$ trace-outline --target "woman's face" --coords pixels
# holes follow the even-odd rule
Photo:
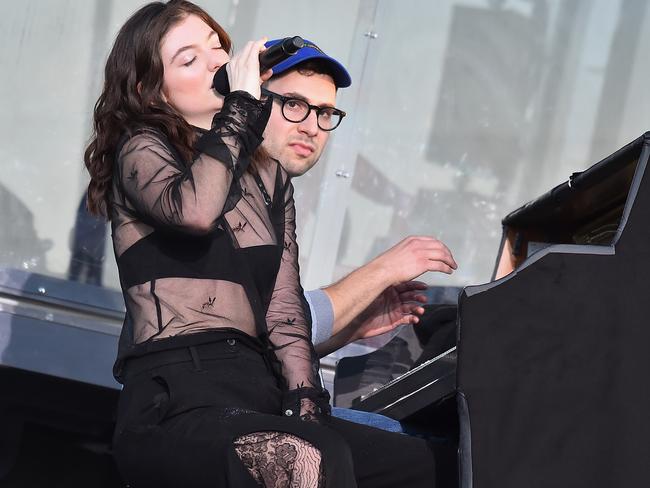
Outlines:
[[[165,100],[181,114],[187,122],[198,127],[209,129],[214,114],[222,108],[223,98],[212,89],[213,78],[217,69],[230,59],[222,47],[218,35],[202,19],[194,15],[190,15],[169,30],[161,44],[161,55],[164,67],[163,94]]]

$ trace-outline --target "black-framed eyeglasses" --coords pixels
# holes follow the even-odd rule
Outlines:
[[[320,129],[324,131],[331,131],[337,128],[347,113],[334,107],[321,107],[309,104],[304,100],[299,98],[284,96],[273,92],[262,87],[262,95],[271,97],[281,103],[281,109],[283,117],[288,121],[294,123],[300,123],[308,118],[312,110],[316,112],[317,118],[317,124]]]

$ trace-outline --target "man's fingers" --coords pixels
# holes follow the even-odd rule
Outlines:
[[[402,314],[415,315],[419,316],[423,314],[424,314],[425,311],[423,307],[422,307],[418,304],[403,304],[401,307],[401,312]]]
[[[433,238],[419,237],[408,243],[413,247],[412,252],[419,254],[424,254],[430,259],[436,259],[444,261],[447,264],[454,269],[456,269],[457,265],[449,248],[445,244],[438,240]]]
[[[446,264],[451,268],[456,269],[457,265],[453,257],[448,251],[441,249],[432,250],[423,252],[422,256],[431,261],[440,261]]]
[[[447,274],[452,274],[454,270],[452,267],[445,263],[444,263],[437,261],[431,261],[431,264],[429,268],[429,271],[446,273]]]
[[[410,236],[394,246],[379,257],[380,261],[385,269],[394,270],[394,277],[397,282],[409,280],[429,271],[451,274],[458,266],[449,248],[442,242],[430,236]],[[414,285],[395,284],[398,292],[414,289]],[[426,289],[421,284],[421,289]]]
[[[404,325],[413,324],[417,324],[420,320],[418,316],[412,314],[408,314],[404,316],[402,320]]]
[[[428,288],[428,286],[426,283],[419,281],[408,281],[395,285],[395,289],[398,293],[402,293],[407,291],[418,290],[424,290]]]
[[[396,264],[407,262],[411,259],[420,259],[439,260],[444,262],[455,269],[457,265],[450,250],[444,244],[439,241],[417,241],[408,246],[407,248],[392,254],[392,262]]]
[[[407,242],[403,241],[405,246],[423,249],[443,249],[450,252],[449,248],[441,241],[432,237],[423,236],[419,236],[412,239]]]
[[[406,291],[408,292],[403,292],[399,294],[399,298],[401,302],[415,302],[426,303],[428,299],[427,299],[426,295],[424,295],[416,291]]]

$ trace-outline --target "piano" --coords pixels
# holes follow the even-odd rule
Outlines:
[[[458,299],[456,350],[443,351],[407,373],[355,401],[355,408],[387,414],[406,421],[454,396],[457,403],[460,477],[461,488],[646,486],[650,481],[650,389],[645,385],[650,367],[650,303],[647,284],[650,274],[650,174],[646,171],[650,152],[650,133],[646,133],[583,172],[574,173],[568,180],[503,218],[503,234],[491,282],[464,288]],[[455,374],[455,389],[450,385]]]
[[[383,348],[365,356],[342,358],[337,366],[334,387],[335,406],[348,406],[354,409],[382,414],[407,424],[413,429],[457,438],[457,418],[455,402],[457,350],[456,343],[456,329],[457,305],[440,300],[440,289],[434,291],[434,304],[425,305],[425,312],[416,328],[405,329]],[[457,301],[461,288],[447,286],[444,295]],[[353,390],[351,402],[347,390]]]

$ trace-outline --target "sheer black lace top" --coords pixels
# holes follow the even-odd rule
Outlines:
[[[112,193],[111,217],[113,241],[126,307],[125,323],[121,334],[115,373],[119,381],[121,368],[128,357],[171,347],[190,337],[193,342],[214,340],[215,332],[233,330],[255,337],[277,357],[286,386],[286,412],[309,416],[326,407],[318,378],[318,363],[311,341],[311,332],[299,278],[293,187],[285,171],[273,160],[256,165],[256,171],[247,171],[254,151],[262,141],[262,135],[271,110],[270,101],[262,102],[243,92],[235,92],[226,97],[223,108],[214,118],[211,130],[201,132],[196,142],[193,162],[184,162],[163,134],[153,129],[141,129],[123,140],[117,154]]]

